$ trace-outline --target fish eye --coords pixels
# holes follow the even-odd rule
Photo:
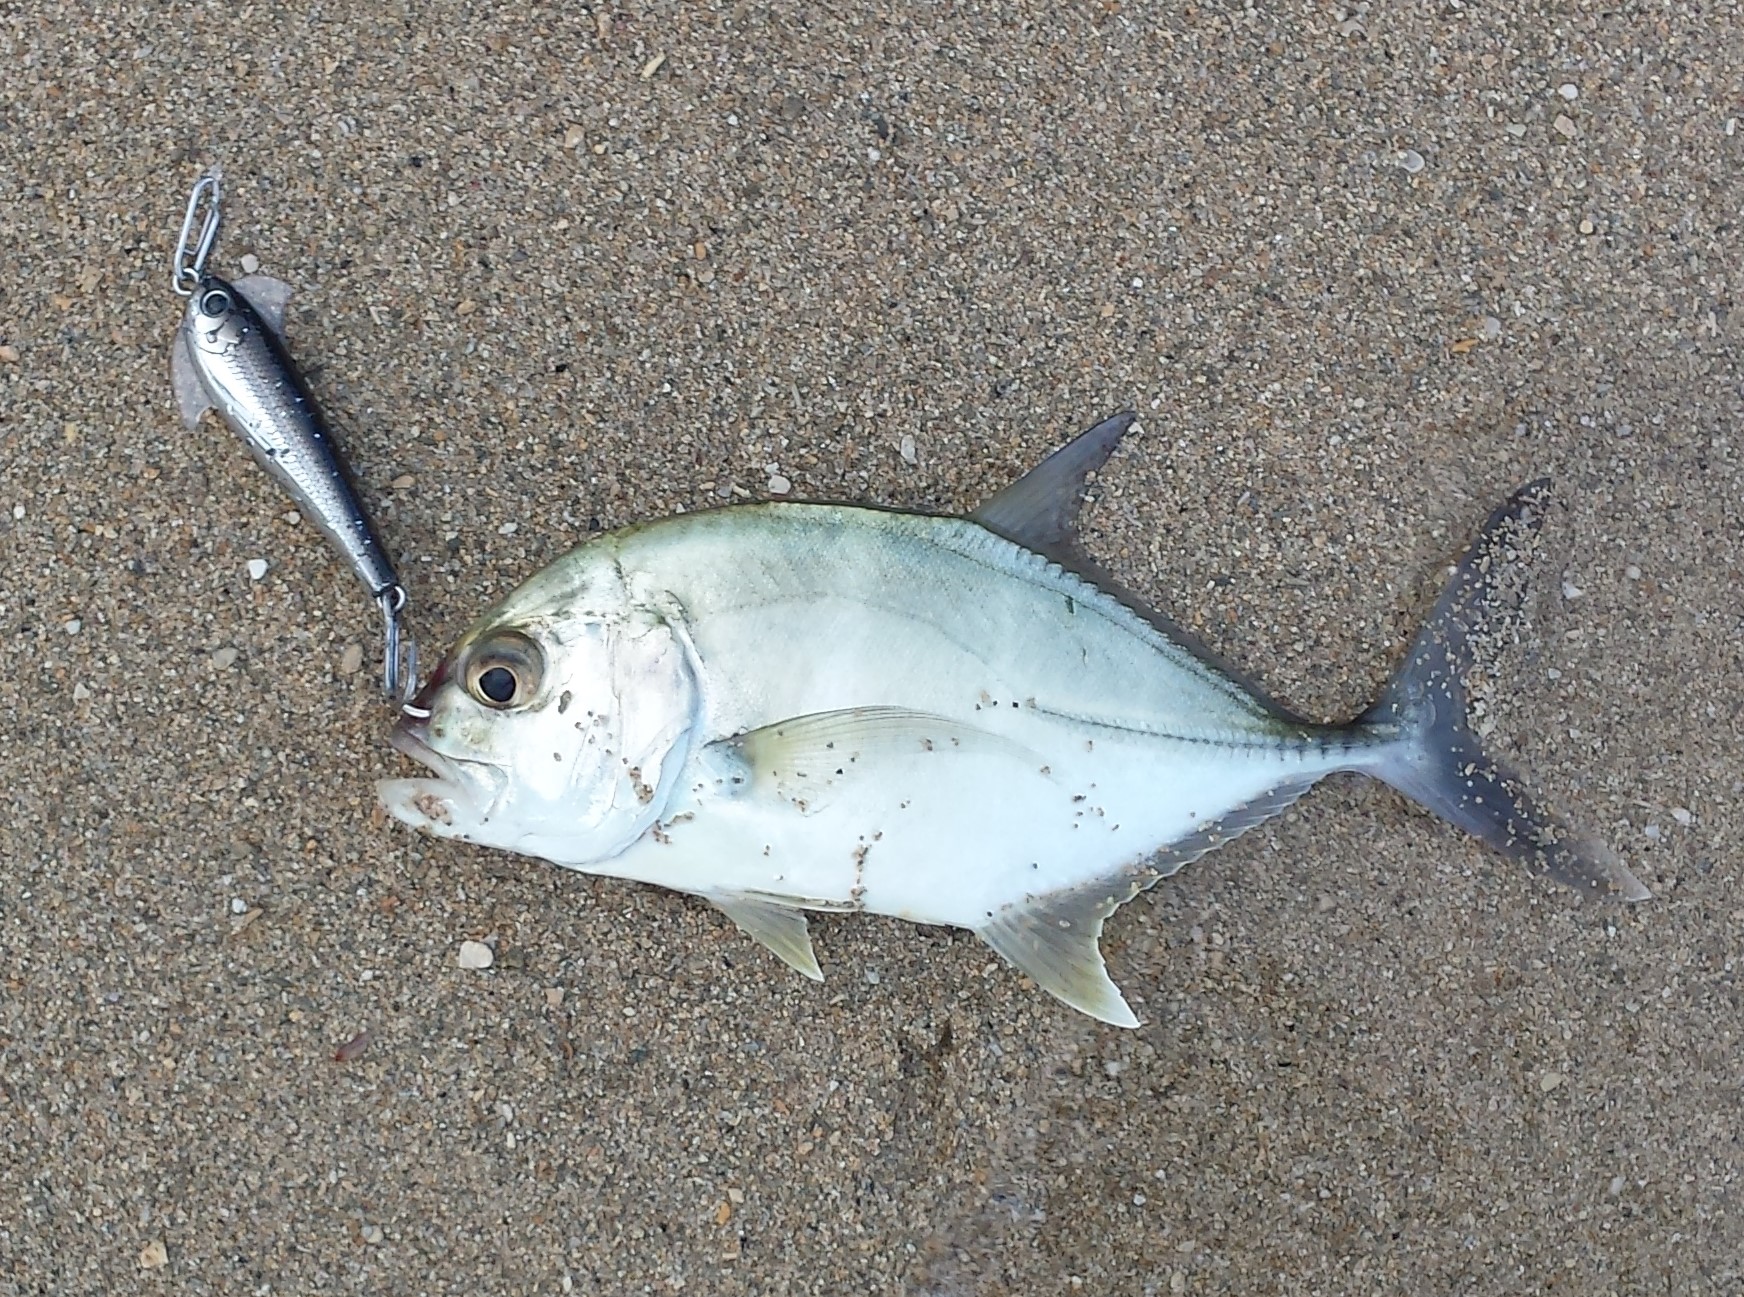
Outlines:
[[[536,693],[542,676],[543,660],[538,646],[528,637],[516,632],[503,632],[480,642],[468,656],[465,678],[468,692],[480,705],[499,710],[526,704]]]
[[[222,315],[229,311],[232,305],[230,295],[222,289],[210,289],[201,297],[200,309],[203,314],[210,316]]]

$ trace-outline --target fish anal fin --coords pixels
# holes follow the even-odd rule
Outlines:
[[[857,777],[879,769],[889,770],[892,762],[940,759],[942,754],[1005,752],[1028,756],[1027,750],[1008,739],[943,716],[894,707],[873,706],[814,713],[789,718],[710,746],[719,752],[705,753],[705,760],[725,771],[742,770],[750,785],[747,792],[779,795],[804,813],[812,813],[827,804],[834,790]]]
[[[1251,828],[1282,813],[1316,783],[1317,777],[1286,781],[1189,833],[1139,864],[1128,867],[1103,882],[1033,897],[1007,905],[976,931],[1001,956],[1062,1002],[1113,1026],[1136,1027],[1139,1022],[1108,974],[1099,943],[1105,921],[1118,907],[1152,885]]]
[[[1254,827],[1281,814],[1311,788],[1321,776],[1284,782],[1236,807],[1215,820],[1204,824],[1157,852],[1150,862],[1142,886],[1148,886],[1161,878],[1170,876],[1201,857]]]
[[[199,378],[192,359],[185,330],[178,329],[172,346],[171,363],[172,387],[184,427],[191,430],[197,426],[203,413],[212,407],[212,402]]]
[[[1132,895],[1133,887],[1124,879],[1111,888],[1074,888],[1008,904],[976,932],[984,942],[1048,993],[1081,1012],[1115,1026],[1134,1028],[1140,1023],[1109,976],[1098,942],[1106,917]]]
[[[823,976],[811,944],[807,919],[801,910],[738,894],[711,894],[705,897],[746,935],[763,946],[796,971],[815,981],[822,982]]]
[[[251,274],[232,283],[276,335],[283,339],[286,311],[294,291],[289,284],[274,277],[262,274]]]
[[[1012,542],[1051,556],[1073,549],[1087,476],[1104,465],[1138,416],[1133,412],[1124,412],[1108,418],[1077,437],[975,509],[969,517]]]

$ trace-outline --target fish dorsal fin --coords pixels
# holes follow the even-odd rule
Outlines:
[[[828,711],[792,717],[715,744],[704,755],[705,764],[744,781],[740,794],[774,794],[790,802],[803,814],[815,813],[846,783],[893,760],[921,760],[954,753],[1025,752],[1021,744],[939,715],[895,707],[873,706]]]
[[[183,424],[190,431],[197,426],[203,413],[212,407],[211,400],[199,378],[192,359],[185,330],[178,329],[172,347],[171,369],[172,387]]]
[[[1077,437],[975,509],[969,517],[1007,539],[1032,550],[1051,555],[1072,551],[1075,545],[1078,516],[1088,475],[1105,464],[1138,415],[1125,411],[1107,419]]]
[[[737,894],[708,894],[707,899],[730,919],[743,933],[769,950],[790,967],[814,981],[822,981],[823,977],[811,945],[807,919],[804,913],[793,908]]]
[[[294,291],[289,284],[274,277],[262,274],[252,274],[234,282],[232,286],[242,293],[249,303],[278,337],[283,339],[286,310]]]
[[[1111,1025],[1132,1028],[1140,1023],[1109,976],[1098,943],[1105,919],[1134,892],[1132,883],[1125,881],[1111,888],[1074,888],[1009,904],[976,932],[987,944],[1046,991],[1068,1005]]]

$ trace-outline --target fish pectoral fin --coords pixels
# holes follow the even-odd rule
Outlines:
[[[1111,1025],[1132,1028],[1140,1023],[1109,976],[1098,943],[1105,919],[1132,894],[1133,888],[1124,882],[1115,888],[1077,888],[1010,904],[976,932],[982,940],[1051,995],[1070,1006]]]
[[[274,277],[262,274],[252,274],[235,281],[232,286],[242,293],[249,303],[278,337],[283,338],[286,310],[294,291],[289,284]]]
[[[1104,465],[1138,416],[1127,411],[1104,420],[1047,457],[1040,464],[977,507],[968,517],[1021,546],[1053,556],[1075,544],[1078,516],[1088,475]]]
[[[182,329],[178,329],[172,346],[171,365],[172,387],[184,427],[190,430],[194,429],[205,411],[213,406],[194,366],[186,334]]]
[[[811,944],[806,914],[797,909],[737,894],[707,894],[706,899],[733,921],[742,932],[769,950],[790,967],[814,981],[822,982],[823,976]]]
[[[738,793],[774,794],[792,803],[803,814],[813,813],[828,803],[833,791],[855,777],[890,768],[891,762],[932,759],[944,754],[1001,752],[1028,754],[1022,746],[999,735],[934,714],[893,707],[871,706],[800,715],[712,744],[704,755],[708,767],[730,772],[736,769],[745,786]]]

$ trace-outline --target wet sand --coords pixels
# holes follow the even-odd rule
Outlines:
[[[1736,4],[1645,12],[1176,7],[400,6],[110,6],[102,15],[18,0],[0,23],[0,566],[0,733],[11,812],[0,826],[0,1289],[8,1292],[956,1294],[1729,1293],[1744,1287],[1741,784],[1740,210],[1744,210],[1744,15]],[[170,398],[168,252],[193,178],[216,161],[228,179],[219,272],[251,259],[297,288],[287,331],[412,587],[414,629],[431,654],[492,599],[596,527],[769,494],[968,509],[1082,426],[1129,406],[1144,422],[1099,481],[1087,538],[1098,559],[1308,714],[1350,716],[1374,695],[1473,528],[1517,483],[1548,474],[1557,489],[1520,630],[1485,684],[1494,742],[1530,767],[1550,801],[1610,842],[1656,893],[1639,908],[1581,904],[1369,783],[1341,779],[1125,908],[1108,927],[1110,965],[1146,1025],[1107,1029],[1046,999],[969,935],[862,918],[814,921],[824,986],[794,976],[695,901],[416,837],[371,819],[372,780],[402,768],[371,673],[377,626],[354,581],[221,425],[183,431]],[[464,940],[493,946],[491,969],[458,966]]]

